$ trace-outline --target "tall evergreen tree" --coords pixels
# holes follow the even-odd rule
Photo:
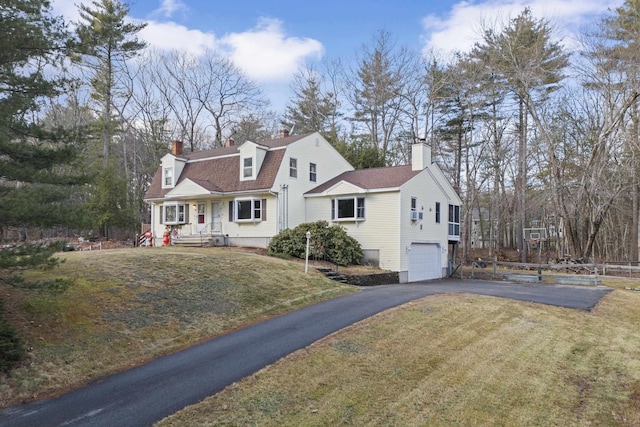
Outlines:
[[[60,66],[65,57],[68,38],[63,21],[51,15],[49,2],[45,0],[4,0],[0,6],[0,231],[9,226],[20,227],[69,224],[72,220],[69,186],[83,182],[71,165],[77,158],[77,135],[70,131],[44,129],[41,108],[43,101],[59,95],[64,83],[62,78],[48,78],[54,68]]]
[[[411,67],[414,58],[403,48],[397,50],[388,32],[380,31],[373,40],[373,47],[364,46],[358,67],[353,76],[350,101],[354,110],[352,120],[355,125],[360,127],[357,131],[359,135],[367,135],[368,144],[379,152],[378,158],[382,158],[385,164],[390,165],[395,163],[400,146],[398,147],[398,133],[401,127],[401,118],[407,101],[406,92],[406,77],[415,70]]]
[[[118,80],[121,75],[127,60],[137,55],[147,44],[137,39],[136,35],[147,24],[136,24],[125,22],[129,11],[128,5],[118,0],[93,0],[89,6],[80,3],[79,8],[81,20],[77,27],[77,36],[79,40],[79,54],[75,59],[91,72],[90,80],[92,89],[91,97],[96,102],[98,112],[100,116],[100,132],[102,139],[103,150],[102,157],[103,169],[108,168],[110,149],[113,135],[117,125],[114,121],[116,109],[117,90],[123,86]]]
[[[281,124],[293,129],[298,133],[320,132],[331,141],[335,142],[338,132],[336,127],[339,105],[336,94],[323,90],[321,77],[314,69],[303,69],[296,73],[292,87],[293,97],[287,107]]]
[[[0,240],[6,227],[44,226],[68,224],[72,221],[69,187],[82,181],[69,166],[76,158],[77,152],[73,136],[67,132],[48,131],[42,125],[40,108],[44,100],[57,96],[63,85],[63,80],[47,78],[47,70],[60,65],[64,57],[67,38],[63,22],[51,15],[49,2],[44,0],[3,0],[0,4]],[[53,255],[60,245],[25,244],[11,249],[0,249],[0,283],[18,286],[24,283],[21,273],[25,269],[37,267],[45,268],[55,266],[58,262]],[[16,333],[4,319],[3,302],[0,298],[0,371],[9,371],[24,356],[24,348]],[[62,290],[69,284],[56,278],[40,283],[42,287]]]
[[[527,248],[523,241],[522,229],[527,226],[526,205],[528,143],[527,139],[528,115],[534,112],[539,102],[546,100],[548,95],[557,88],[560,81],[564,78],[563,70],[568,64],[568,55],[564,53],[560,44],[551,40],[551,27],[547,21],[535,19],[527,7],[522,13],[512,20],[506,28],[499,32],[487,28],[482,42],[475,47],[473,57],[481,58],[490,63],[494,70],[504,81],[518,102],[518,123],[517,127],[519,138],[518,163],[518,175],[516,181],[516,197],[518,201],[518,227],[517,240],[523,261],[527,259]]]
[[[110,226],[121,226],[132,223],[132,219],[123,220],[123,213],[133,213],[129,206],[137,204],[126,190],[123,195],[119,179],[114,179],[114,173],[128,179],[125,166],[116,165],[109,156],[114,135],[119,128],[119,121],[123,121],[123,112],[120,103],[122,93],[128,94],[130,90],[125,82],[127,78],[126,68],[128,60],[136,56],[147,44],[137,39],[136,34],[146,25],[126,22],[129,11],[128,4],[117,0],[93,0],[90,5],[79,4],[79,9],[81,20],[76,29],[78,41],[78,53],[74,59],[90,72],[91,95],[99,117],[97,124],[102,141],[102,168],[93,190],[91,206],[99,206],[101,210],[93,215],[104,237],[108,236]],[[106,200],[119,200],[121,203],[102,204]]]
[[[626,158],[637,159],[640,154],[640,110],[637,100],[640,89],[640,0],[626,0],[622,6],[615,9],[615,13],[602,21],[602,36],[609,41],[599,48],[597,53],[606,58],[611,70],[616,70],[622,84],[618,86],[625,99],[630,97],[634,100],[629,104],[629,122],[626,127],[625,136],[625,144]],[[631,230],[628,241],[628,247],[629,259],[633,261],[639,260],[640,208],[640,163],[634,160],[627,175],[630,195]]]

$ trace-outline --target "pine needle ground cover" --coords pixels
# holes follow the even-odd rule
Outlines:
[[[490,426],[582,426],[589,425],[640,426],[640,292],[625,291],[626,282],[604,298],[593,311],[587,312],[482,296],[460,295],[442,295],[426,298],[383,313],[330,336],[227,388],[221,392],[160,422],[159,426],[207,426],[222,425],[305,426],[347,425],[434,426],[467,425]]]
[[[58,269],[44,273],[29,273],[26,277],[35,281],[42,274],[73,279],[75,283],[61,295],[0,285],[5,307],[5,313],[27,350],[27,355],[19,367],[0,377],[0,403],[3,407],[56,394],[110,373],[130,368],[160,355],[172,352],[237,327],[292,310],[314,302],[355,291],[354,287],[333,282],[311,268],[308,275],[300,264],[263,256],[220,248],[145,248],[63,253],[59,257],[65,260]]]

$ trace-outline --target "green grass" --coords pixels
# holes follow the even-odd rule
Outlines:
[[[26,359],[7,376],[0,376],[0,405],[7,406],[23,401],[45,397],[82,384],[97,377],[134,366],[158,356],[193,344],[231,329],[300,307],[310,303],[353,291],[353,287],[334,283],[312,269],[306,276],[300,264],[221,248],[184,249],[174,248],[132,249],[64,253],[59,256],[66,260],[58,269],[47,273],[32,272],[27,275],[28,279],[36,280],[46,274],[74,279],[74,285],[60,295],[1,286],[6,305],[6,315],[28,350]]]
[[[333,334],[232,385],[221,392],[160,422],[161,426],[247,425],[278,426],[372,425],[413,426],[479,425],[484,426],[640,426],[640,293],[625,289],[638,287],[637,282],[621,279],[602,279],[615,289],[589,312],[482,296],[442,295],[425,298],[385,312]],[[74,286],[61,295],[1,287],[7,317],[29,350],[27,359],[8,376],[0,377],[0,398],[3,406],[59,393],[111,372],[124,369],[237,327],[355,289],[331,282],[313,270],[306,276],[300,263],[222,249],[153,248],[63,254],[67,261],[54,274],[76,279]]]
[[[437,426],[464,425],[495,426],[639,426],[640,420],[640,293],[627,291],[615,284],[618,289],[610,294],[591,312],[587,312],[482,296],[442,295],[422,299],[356,324],[291,355],[215,395],[160,422],[159,426],[208,426],[219,425],[306,426],[344,425]]]

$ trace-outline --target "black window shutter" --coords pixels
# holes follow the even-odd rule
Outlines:
[[[266,199],[262,199],[261,208],[261,214],[262,218],[261,219],[262,221],[266,221],[267,217],[266,208]]]
[[[229,222],[233,222],[234,218],[234,201],[232,200],[230,201],[229,202]]]

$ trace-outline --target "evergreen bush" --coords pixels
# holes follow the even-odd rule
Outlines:
[[[358,265],[362,263],[363,255],[359,242],[347,234],[345,228],[339,225],[331,225],[326,221],[318,221],[311,223],[304,223],[292,229],[284,230],[273,238],[268,247],[268,251],[271,256],[280,256],[284,255],[304,259],[306,251],[306,233],[310,231],[310,256],[321,258],[324,254],[339,265]]]
[[[14,328],[9,323],[5,317],[4,308],[4,302],[0,299],[0,372],[7,372],[12,369],[15,365],[21,361],[25,354],[25,350]]]

